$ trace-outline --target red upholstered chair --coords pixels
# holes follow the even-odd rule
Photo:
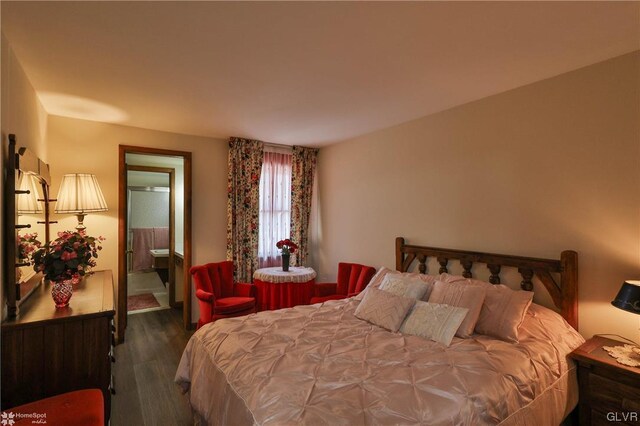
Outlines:
[[[324,302],[328,300],[337,300],[355,296],[365,289],[371,279],[376,274],[376,269],[372,267],[353,263],[339,263],[338,270],[337,283],[316,283],[314,287],[315,296],[311,298],[310,304],[314,304]]]
[[[208,323],[223,318],[241,316],[256,312],[256,300],[254,296],[254,285],[247,283],[233,283],[233,261],[228,261],[216,263],[209,263],[204,265],[191,267],[190,271],[194,281],[200,309],[200,316],[197,327],[199,328]]]
[[[3,422],[6,418],[8,424],[16,426],[37,424],[40,419],[42,424],[54,425],[77,426],[103,426],[105,413],[102,390],[96,389],[87,389],[78,391],[69,392],[8,409],[3,411]]]

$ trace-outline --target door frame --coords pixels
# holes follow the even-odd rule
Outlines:
[[[184,226],[183,298],[183,325],[185,329],[191,328],[191,290],[189,270],[192,263],[192,158],[192,152],[126,145],[119,145],[119,167],[118,204],[118,276],[116,322],[117,337],[118,343],[124,342],[127,322],[127,264],[126,260],[127,252],[127,177],[126,154],[137,154],[174,157],[182,157],[184,161]]]
[[[175,219],[175,169],[167,167],[146,166],[132,165],[126,165],[127,180],[129,171],[136,171],[168,174],[170,183],[169,212],[169,255],[168,259],[169,267],[169,286],[168,290],[169,294],[169,305],[172,309],[177,307],[175,300],[175,257],[174,259],[175,245],[174,221]],[[125,227],[128,231],[128,214],[125,223]],[[124,298],[128,297],[128,274],[127,277],[127,293]],[[126,206],[128,211],[131,206]],[[127,262],[126,256],[124,261]],[[127,203],[129,200],[125,200]],[[127,187],[128,189],[128,180]]]

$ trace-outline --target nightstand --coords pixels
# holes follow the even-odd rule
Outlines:
[[[577,362],[578,368],[579,392],[579,425],[619,424],[636,426],[640,424],[640,368],[625,366],[616,362],[607,352],[602,349],[603,346],[617,346],[625,343],[597,336],[590,339],[569,355]]]

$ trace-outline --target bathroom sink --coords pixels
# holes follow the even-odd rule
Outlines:
[[[168,257],[169,255],[169,249],[151,249],[150,252],[153,257]]]

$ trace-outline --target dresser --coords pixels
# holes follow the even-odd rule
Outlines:
[[[2,322],[2,354],[1,401],[3,410],[54,395],[79,389],[98,388],[103,392],[105,407],[105,420],[109,420],[112,385],[111,365],[114,361],[114,291],[112,271],[97,271],[74,286],[74,292],[68,307],[56,310],[50,294],[50,284],[42,284],[21,306],[17,317]]]
[[[625,343],[599,336],[595,336],[586,342],[570,355],[578,363],[579,397],[579,425],[586,425],[638,425],[640,421],[640,368],[626,366],[618,363],[603,350],[603,346],[619,346]]]

